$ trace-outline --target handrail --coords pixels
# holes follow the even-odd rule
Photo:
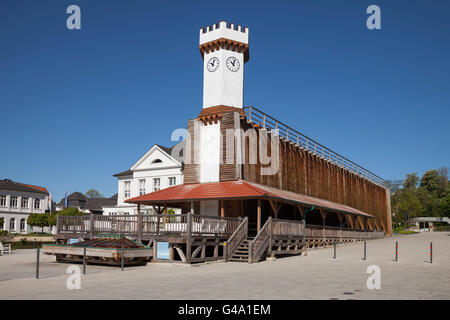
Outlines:
[[[272,130],[277,130],[280,136],[288,141],[292,141],[298,146],[332,163],[378,185],[385,187],[386,185],[386,181],[377,175],[339,154],[326,147],[312,139],[270,116],[255,107],[249,106],[244,108],[249,122],[260,125],[264,129],[268,128]]]
[[[251,242],[249,246],[249,254],[248,258],[250,263],[256,262],[264,253],[270,244],[271,240],[270,240],[272,233],[272,217],[269,217],[268,219],[256,236]]]
[[[245,217],[241,223],[234,232],[228,240],[224,249],[224,260],[228,262],[228,260],[236,249],[239,246],[243,239],[247,237],[248,233],[248,217]]]

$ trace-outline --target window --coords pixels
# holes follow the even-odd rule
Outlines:
[[[10,200],[10,207],[18,207],[18,197],[11,197]]]
[[[176,177],[170,177],[168,178],[169,182],[169,186],[173,186],[176,185]]]
[[[125,198],[129,198],[130,196],[130,181],[126,181],[125,183],[124,181],[124,196]]]
[[[29,198],[27,197],[23,197],[21,203],[21,207],[24,208],[28,208]]]
[[[20,221],[20,229],[21,231],[25,231],[26,229],[26,225],[25,220],[26,222],[25,218],[22,218]]]
[[[0,195],[0,206],[2,207],[6,207],[7,205],[7,203],[6,196],[2,195],[1,197]]]
[[[10,230],[15,230],[15,218],[11,218],[10,221]]]
[[[153,181],[153,191],[157,191],[160,190],[160,178],[154,178]]]
[[[158,159],[156,159],[152,161],[152,165],[154,163],[162,163],[162,160]]]
[[[145,190],[145,179],[140,179],[139,182],[139,195],[144,195],[146,193]]]
[[[35,199],[34,204],[34,209],[39,209],[41,208],[41,204],[40,199]]]

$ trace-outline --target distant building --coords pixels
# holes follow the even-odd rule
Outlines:
[[[103,206],[103,215],[121,215],[125,214],[132,215],[137,214],[137,206],[134,204],[130,204],[123,202],[127,199],[159,190],[176,185],[183,184],[183,150],[182,152],[183,141],[169,148],[155,144],[129,169],[123,172],[114,175],[118,180],[118,192],[117,203],[112,206]],[[142,212],[155,213],[152,207],[141,207]]]
[[[76,208],[81,212],[97,214],[103,214],[102,206],[109,206],[113,205],[117,203],[117,194],[109,198],[89,198],[83,194],[79,192],[75,192],[67,196],[68,204],[68,208]],[[65,197],[56,205],[56,211],[59,211],[65,208]]]
[[[13,180],[5,179],[0,181],[0,218],[3,218],[3,224],[0,220],[0,230],[6,230],[11,233],[28,233],[33,231],[31,226],[27,225],[27,218],[32,213],[43,213],[51,211],[51,205],[50,194],[46,188],[12,181]]]

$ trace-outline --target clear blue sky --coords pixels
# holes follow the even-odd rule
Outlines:
[[[31,1],[1,0],[0,6],[0,177],[47,187],[58,201],[67,192],[82,191],[95,188],[108,197],[116,193],[117,181],[112,174],[128,169],[154,143],[169,145],[172,129],[186,127],[187,119],[197,116],[202,107],[202,61],[198,48],[199,29],[224,19],[250,27],[250,61],[246,64],[244,104],[259,108],[386,179],[401,179],[407,174],[450,165],[450,1],[338,1],[332,0],[282,1],[151,1],[47,0]],[[66,7],[72,4],[80,5],[82,13],[82,31],[69,31],[66,27]],[[366,7],[371,4],[380,5],[382,13],[382,30],[369,31],[366,27]]]

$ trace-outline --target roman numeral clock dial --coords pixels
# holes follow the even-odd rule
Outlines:
[[[226,64],[227,68],[231,71],[234,72],[238,71],[240,67],[240,63],[238,59],[232,56],[228,58],[227,57]]]
[[[219,66],[219,61],[217,57],[214,57],[210,58],[207,64],[207,69],[209,72],[213,72],[217,70]]]

